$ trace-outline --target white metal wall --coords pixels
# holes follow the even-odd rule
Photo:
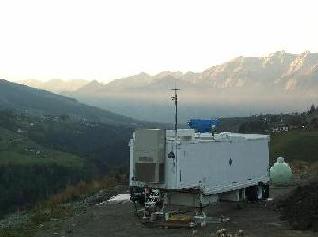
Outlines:
[[[150,186],[161,188],[176,190],[190,188],[199,187],[207,194],[221,193],[254,185],[260,182],[269,182],[269,176],[268,172],[269,164],[269,158],[268,139],[263,139],[247,140],[243,139],[231,141],[187,141],[178,142],[177,151],[175,141],[167,140],[165,162],[165,180],[163,184],[147,184]],[[133,139],[130,142],[130,185],[135,186],[143,186],[144,184],[140,182],[132,181],[132,177],[134,173],[133,160]],[[172,151],[177,155],[177,159],[168,158],[168,153]]]
[[[269,163],[268,144],[268,140],[245,140],[241,141],[223,142],[181,143],[178,147],[177,161],[176,168],[171,159],[167,159],[166,176],[166,182],[167,188],[174,189],[178,189],[196,187],[201,187],[207,193],[217,193],[232,190],[241,187],[246,187],[250,185],[268,181],[268,167]]]

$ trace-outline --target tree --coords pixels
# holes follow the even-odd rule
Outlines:
[[[313,114],[316,110],[316,108],[314,104],[312,104],[308,112],[308,114]]]

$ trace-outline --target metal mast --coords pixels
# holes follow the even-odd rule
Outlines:
[[[176,84],[175,87],[175,88],[170,90],[174,91],[174,96],[171,97],[172,101],[176,102],[175,103],[175,127],[174,125],[175,133],[175,156],[174,163],[175,167],[176,181],[176,185],[178,182],[178,175],[177,158],[177,135],[178,119],[177,115],[178,111],[178,100],[177,91],[181,89],[176,88]]]
[[[174,91],[174,95],[175,96],[171,97],[172,101],[176,102],[175,103],[175,127],[174,125],[175,133],[175,140],[177,140],[177,135],[178,119],[178,100],[177,91],[179,90],[181,89],[179,89],[175,87],[176,88],[170,89]]]

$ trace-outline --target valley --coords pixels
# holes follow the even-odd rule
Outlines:
[[[140,128],[172,128],[174,111],[167,88],[172,88],[174,83],[183,88],[180,94],[179,113],[180,117],[179,128],[187,128],[186,122],[191,118],[202,118],[220,117],[221,123],[215,132],[230,132],[271,134],[270,151],[270,164],[275,163],[277,156],[284,156],[290,164],[294,172],[301,175],[318,175],[318,152],[317,148],[318,136],[318,108],[311,102],[316,100],[314,92],[316,87],[315,70],[309,71],[313,78],[307,79],[293,87],[285,87],[291,83],[286,78],[278,85],[264,81],[252,82],[247,77],[244,86],[236,83],[222,84],[226,74],[232,79],[244,75],[256,76],[251,71],[259,60],[254,58],[239,58],[229,63],[209,69],[201,74],[165,72],[152,77],[145,73],[135,76],[113,81],[105,85],[94,81],[68,91],[56,89],[67,87],[59,80],[54,81],[60,86],[49,87],[50,83],[37,86],[51,91],[37,89],[3,80],[0,81],[0,190],[0,216],[4,220],[10,219],[10,213],[25,213],[28,223],[18,224],[3,230],[13,236],[33,236],[38,232],[37,225],[45,225],[55,218],[73,218],[77,209],[73,205],[99,193],[102,189],[111,190],[118,183],[127,187],[129,152],[128,142],[134,130]],[[271,66],[264,62],[260,74],[268,67],[273,70],[276,58],[280,57],[280,68],[284,65],[293,65],[295,60],[310,60],[304,66],[311,68],[315,65],[316,56],[308,53],[296,56],[282,53],[277,53],[267,58]],[[85,206],[88,215],[99,215],[98,219],[109,215],[113,216],[111,209],[98,209]],[[289,102],[281,108],[278,103],[272,104],[272,99]],[[125,204],[122,211],[117,215],[132,215],[126,212],[129,207]],[[300,77],[309,77],[302,69],[298,72]],[[79,229],[81,233],[92,232],[92,228]],[[281,70],[276,69],[281,73],[279,77],[283,78],[288,77]],[[291,104],[294,99],[299,96],[303,99]],[[271,212],[270,218],[278,218],[278,215]],[[106,194],[98,201],[103,201],[110,195]],[[263,90],[269,90],[270,94],[264,95]],[[86,214],[82,213],[79,218],[86,218]],[[49,210],[48,216],[42,215]],[[132,221],[133,215],[126,220]],[[295,111],[291,113],[282,113],[286,111]],[[60,229],[65,223],[61,221]],[[215,81],[212,85],[209,80]],[[56,92],[64,95],[51,93]]]
[[[172,0],[150,1],[109,0],[105,1],[71,0],[66,1],[14,0],[0,2],[0,237],[150,237],[154,236],[189,237],[315,237],[318,232],[318,45],[317,16],[318,2],[314,0],[290,1],[276,1],[230,0],[218,1]]]

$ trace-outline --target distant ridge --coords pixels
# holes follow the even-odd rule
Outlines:
[[[201,88],[220,89],[239,88],[254,89],[258,87],[263,89],[268,88],[274,89],[280,92],[287,92],[304,90],[311,91],[318,88],[318,53],[310,53],[308,50],[300,54],[293,54],[282,51],[278,51],[263,57],[237,57],[230,61],[222,64],[213,66],[200,73],[188,72],[185,73],[179,72],[164,71],[152,76],[144,72],[136,75],[114,80],[106,84],[99,83],[98,81],[75,80],[65,81],[58,79],[53,79],[46,82],[42,82],[37,80],[29,80],[21,81],[20,83],[33,87],[59,93],[68,93],[75,96],[86,95],[91,95],[95,96],[102,95],[106,92],[131,90],[156,89],[165,89],[170,86],[174,81],[188,89],[203,89]]]
[[[153,76],[143,73],[128,77],[114,80],[106,84],[101,84],[96,81],[83,86],[79,90],[74,91],[74,95],[94,93],[103,93],[103,89],[106,91],[119,90],[142,89],[150,88],[155,89],[164,89],[172,83],[172,80],[177,80],[178,84],[187,88],[194,89],[206,88],[217,89],[240,88],[248,88],[255,89],[255,87],[266,88],[274,88],[282,92],[302,90],[307,90],[311,91],[313,88],[318,88],[318,53],[310,53],[309,51],[299,54],[291,54],[284,51],[278,51],[265,57],[237,57],[230,61],[220,65],[213,66],[200,73],[188,72],[186,73],[165,71]]]
[[[273,113],[303,111],[312,103],[318,104],[318,53],[312,53],[308,51],[298,54],[292,54],[281,50],[263,57],[237,57],[223,64],[212,66],[200,73],[190,72],[185,73],[165,71],[153,76],[143,72],[136,75],[114,80],[106,84],[95,81],[89,83],[74,91],[63,92],[64,95],[76,98],[80,101],[139,119],[171,122],[170,100],[169,89],[175,86],[175,82],[180,89],[180,119],[187,119],[194,116],[200,117],[223,116],[244,116],[256,113]]]

